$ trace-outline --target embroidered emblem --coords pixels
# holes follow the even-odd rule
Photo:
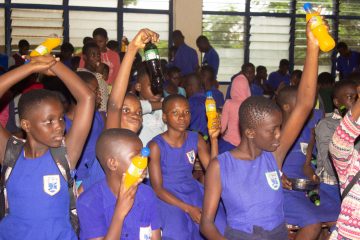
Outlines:
[[[140,227],[140,234],[139,239],[142,240],[150,240],[152,235],[152,231],[151,226],[146,226],[148,227]]]
[[[300,142],[301,153],[302,152],[305,156],[307,151],[308,145],[308,143],[302,142]]]
[[[280,180],[276,171],[271,171],[273,172],[267,172],[265,173],[267,180],[269,186],[274,190],[278,190],[280,187]]]
[[[60,176],[58,175],[45,175],[47,176],[43,176],[43,182],[44,192],[51,196],[53,196],[59,192],[60,190]]]
[[[196,157],[195,151],[194,150],[190,150],[192,151],[186,153],[188,160],[190,164],[194,164]]]

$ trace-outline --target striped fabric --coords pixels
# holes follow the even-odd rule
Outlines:
[[[360,133],[360,125],[352,118],[350,110],[340,123],[335,132],[329,147],[330,153],[339,178],[340,188],[341,186],[341,193],[360,169],[360,165],[359,152],[354,149],[354,142]],[[343,200],[339,217],[336,224],[337,229],[331,235],[330,240],[360,239],[360,185],[358,181],[353,187],[344,200]]]

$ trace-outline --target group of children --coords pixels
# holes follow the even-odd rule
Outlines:
[[[167,73],[167,78],[171,79],[165,89],[169,96],[153,95],[150,86],[150,77],[144,64],[138,65],[135,85],[129,88],[137,92],[138,96],[128,91],[134,61],[139,50],[144,48],[147,42],[158,42],[158,34],[148,29],[141,29],[129,44],[121,65],[111,81],[112,89],[109,95],[101,92],[102,77],[97,76],[102,60],[100,47],[92,42],[84,44],[82,59],[84,67],[75,73],[52,56],[33,57],[28,64],[22,65],[0,77],[0,96],[4,95],[12,86],[34,73],[57,76],[70,92],[71,97],[69,102],[59,94],[48,90],[33,90],[21,96],[18,106],[20,125],[25,134],[23,149],[11,171],[1,182],[5,186],[6,216],[0,221],[0,239],[100,239],[144,239],[148,240],[169,239],[250,239],[289,239],[286,224],[299,225],[297,239],[317,239],[320,234],[322,223],[336,221],[340,208],[340,197],[336,198],[337,182],[331,182],[335,175],[327,156],[322,156],[315,174],[310,162],[315,142],[316,129],[327,136],[316,135],[318,156],[325,153],[336,126],[342,117],[339,112],[317,124],[322,117],[321,112],[313,110],[317,92],[318,44],[307,25],[307,47],[304,68],[298,88],[285,87],[277,93],[276,102],[268,98],[245,96],[240,105],[235,98],[230,106],[224,105],[230,121],[225,128],[230,135],[232,131],[240,131],[241,137],[232,149],[219,154],[219,135],[224,129],[218,117],[212,124],[212,128],[206,129],[205,100],[201,86],[210,91],[216,91],[215,73],[210,69],[202,68],[199,75],[189,75],[184,78],[183,90],[179,84],[179,69],[171,68]],[[77,200],[76,206],[80,229],[77,233],[70,209],[70,179],[63,177],[67,169],[61,168],[52,154],[52,149],[65,148],[68,167],[76,178]],[[148,170],[144,172],[138,182],[127,189],[124,185],[124,176],[134,156],[139,155],[144,145],[150,148]],[[314,206],[306,197],[305,193],[292,191],[288,178],[309,178],[320,183],[321,208]],[[337,86],[334,96],[334,103],[337,109],[350,109],[356,100],[356,85],[348,83]],[[9,131],[0,126],[0,164],[6,163],[8,149],[14,139]],[[193,178],[193,170],[197,158],[206,174],[204,185]],[[255,78],[255,66],[246,64],[244,71],[246,77]],[[347,236],[338,224],[332,236]],[[356,104],[353,116],[359,117],[360,107]],[[235,92],[239,90],[235,83],[230,91]],[[340,178],[340,185],[348,181],[347,175],[346,179]],[[238,123],[232,121],[234,112]],[[218,108],[222,107],[223,102],[218,102]],[[101,44],[103,39],[94,39]]]

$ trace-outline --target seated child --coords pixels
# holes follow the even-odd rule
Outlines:
[[[76,174],[75,176],[77,184],[82,186],[82,190],[87,190],[88,188],[99,180],[105,177],[104,173],[97,159],[96,160],[95,145],[97,140],[104,128],[104,121],[102,116],[98,110],[101,100],[98,83],[96,77],[92,73],[85,71],[80,71],[76,73],[86,84],[96,96],[95,103],[95,111],[90,132],[88,136],[82,153],[80,159],[76,168]],[[67,133],[70,130],[73,122],[75,112],[76,102],[72,101],[65,116],[65,128]]]
[[[131,158],[139,154],[143,146],[136,133],[126,129],[118,129],[114,128],[105,130],[100,136],[96,145],[96,153],[101,164],[106,174],[106,178],[93,185],[90,189],[81,194],[77,202],[77,209],[80,222],[80,239],[127,239],[156,240],[161,239],[160,230],[159,212],[157,211],[158,201],[152,189],[146,185],[139,182],[128,189],[125,189],[124,182],[124,175],[131,162]]]
[[[77,102],[72,127],[64,136],[65,125],[64,120],[64,108],[57,94],[47,90],[34,90],[22,95],[19,104],[19,114],[21,127],[26,133],[26,139],[24,147],[6,184],[9,214],[4,217],[0,223],[0,239],[25,240],[38,239],[42,240],[61,239],[78,239],[70,222],[70,199],[67,182],[60,171],[50,153],[49,148],[57,148],[65,143],[70,170],[74,170],[81,153],[90,129],[94,110],[95,100],[93,93],[79,77],[63,64],[57,61],[51,56],[39,56],[31,59],[30,63],[21,66],[5,74],[0,77],[0,97],[12,86],[32,73],[45,72],[57,75],[65,84]],[[4,160],[4,153],[11,134],[0,126],[0,165]]]
[[[165,85],[164,93],[164,97],[166,97],[171,94],[178,94],[182,95],[186,97],[186,94],[185,89],[180,86],[181,80],[181,70],[177,67],[173,66],[166,70],[166,74],[167,81]]]
[[[196,156],[198,155],[202,166],[206,169],[211,158],[217,155],[217,139],[219,132],[219,125],[215,125],[214,129],[210,129],[211,155],[209,154],[207,145],[201,136],[197,132],[187,131],[190,121],[190,109],[188,101],[181,95],[170,95],[163,101],[163,118],[168,126],[168,130],[164,133],[157,136],[148,144],[151,151],[149,169],[151,185],[157,195],[160,199],[160,214],[162,226],[162,235],[164,239],[190,239],[194,240],[199,239],[203,239],[199,231],[199,223],[202,212],[203,190],[203,186],[193,178],[192,173]],[[216,222],[221,232],[225,226],[223,209],[220,205]]]
[[[224,104],[224,96],[222,92],[218,89],[218,83],[216,79],[215,71],[214,70],[211,66],[207,65],[208,66],[202,66],[200,69],[200,77],[202,85],[206,92],[207,91],[211,91],[213,97],[216,102],[217,110],[221,110]]]
[[[284,240],[289,238],[285,222],[283,207],[283,193],[280,178],[280,170],[286,155],[296,139],[313,107],[316,93],[316,82],[319,50],[318,43],[311,32],[309,23],[307,29],[307,50],[304,68],[304,72],[297,95],[297,99],[294,109],[284,125],[280,108],[271,100],[263,97],[250,97],[241,104],[239,111],[239,118],[241,141],[238,147],[228,152],[221,154],[210,162],[205,179],[205,188],[204,205],[201,220],[201,231],[208,240],[233,239],[250,240],[254,239],[271,240]],[[216,228],[214,221],[220,196],[224,204],[227,215],[227,227],[224,235]]]
[[[320,206],[317,206],[307,197],[305,192],[297,191],[292,191],[291,186],[291,182],[283,184],[284,189],[284,210],[286,222],[289,224],[299,226],[300,228],[296,235],[296,239],[303,240],[307,239],[312,240],[318,239],[321,231],[322,223],[335,221],[338,215],[338,211],[335,211],[336,207],[332,204],[331,197],[320,186],[319,193],[321,201]],[[311,143],[312,134],[316,125],[323,116],[323,111],[317,109],[313,109],[312,113],[287,155],[284,161],[283,168],[283,177],[298,178],[305,179],[316,180],[313,175],[309,176],[304,172],[304,166],[306,163],[307,155],[307,151],[313,152],[310,141]],[[285,125],[295,106],[297,100],[296,96],[297,92],[297,88],[293,86],[289,87],[285,86],[277,95],[276,100],[282,111]]]

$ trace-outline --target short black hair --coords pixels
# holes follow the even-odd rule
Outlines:
[[[207,37],[203,35],[201,35],[197,38],[196,43],[199,44],[200,42],[204,42],[208,44],[209,44],[209,41]]]
[[[285,59],[281,59],[279,65],[280,66],[289,66],[290,65],[289,60]]]
[[[107,31],[103,28],[96,28],[93,32],[92,37],[93,35],[93,39],[95,36],[101,36],[107,39],[108,37]]]
[[[74,48],[72,44],[68,42],[64,42],[61,46],[60,48],[61,52],[69,52],[73,53],[74,52]]]
[[[110,129],[107,129],[102,132],[99,137],[96,144],[96,155],[105,171],[107,171],[105,162],[110,158],[118,158],[122,148],[125,148],[136,141],[141,142],[139,138],[136,133],[132,132],[131,130],[118,128],[114,128]],[[118,147],[119,141],[121,144],[121,148]]]
[[[241,68],[241,72],[247,72],[249,68],[251,68],[255,69],[255,68],[254,64],[250,63],[244,63]]]
[[[181,73],[181,72],[180,68],[179,68],[175,66],[172,66],[168,68],[167,69],[166,73],[169,75],[176,73]]]
[[[348,47],[346,43],[344,42],[339,42],[336,47],[336,49],[347,49]]]
[[[189,86],[194,86],[199,88],[200,90],[202,86],[201,85],[201,80],[198,75],[199,74],[193,73],[191,73],[184,76],[184,87],[187,88]]]
[[[279,91],[276,97],[276,102],[279,106],[280,108],[284,105],[290,103],[291,99],[292,99],[296,98],[297,94],[297,87],[295,86],[285,86]]]
[[[267,116],[272,114],[275,110],[281,112],[279,107],[276,103],[269,99],[261,96],[251,96],[244,101],[241,105],[238,112],[240,129],[242,135],[244,134],[246,129],[250,128],[255,129]]]
[[[172,34],[172,37],[175,38],[184,38],[184,37],[181,31],[179,30],[174,30]]]
[[[41,103],[46,100],[51,99],[58,101],[62,104],[62,102],[58,94],[52,91],[44,89],[35,89],[37,90],[32,90],[22,95],[19,100],[18,107],[19,118],[22,119],[26,118],[28,113],[31,112],[32,109],[36,108],[41,107]]]
[[[317,80],[319,85],[333,85],[335,82],[335,78],[330,74],[332,73],[327,72],[323,72],[318,75],[318,79]]]
[[[90,42],[93,42],[95,40],[91,37],[87,36],[83,38],[83,45],[84,45]]]
[[[267,70],[265,66],[261,65],[260,65],[256,67],[256,73],[261,72],[259,71]]]
[[[339,81],[335,83],[334,87],[333,98],[336,98],[341,97],[339,95],[342,89],[349,86],[354,88],[355,90],[357,86],[355,82],[350,80],[342,80],[344,81]]]
[[[89,83],[93,81],[97,81],[97,79],[95,75],[95,74],[92,73],[88,71],[77,71],[76,73],[81,79],[82,80],[86,83]]]
[[[188,103],[188,102],[187,98],[182,95],[178,94],[172,94],[166,97],[165,98],[162,103],[162,109],[163,113],[167,113],[167,109],[169,104],[174,101],[178,100],[182,100]]]
[[[119,42],[115,40],[111,40],[107,42],[106,46],[110,49],[114,51],[118,51],[119,47]]]
[[[200,69],[200,73],[203,72],[207,72],[209,73],[211,78],[210,81],[213,82],[216,80],[216,76],[215,71],[213,67],[209,65],[205,65],[207,66],[202,66]]]
[[[18,43],[18,48],[20,49],[24,47],[29,47],[30,46],[29,42],[25,39],[21,39]]]
[[[82,53],[85,55],[88,55],[90,50],[90,49],[94,48],[99,49],[98,45],[94,42],[89,42],[85,44],[82,49]]]
[[[139,64],[138,65],[136,69],[137,74],[136,77],[136,81],[138,82],[144,78],[146,76],[150,77],[150,75],[145,61],[144,61]]]

